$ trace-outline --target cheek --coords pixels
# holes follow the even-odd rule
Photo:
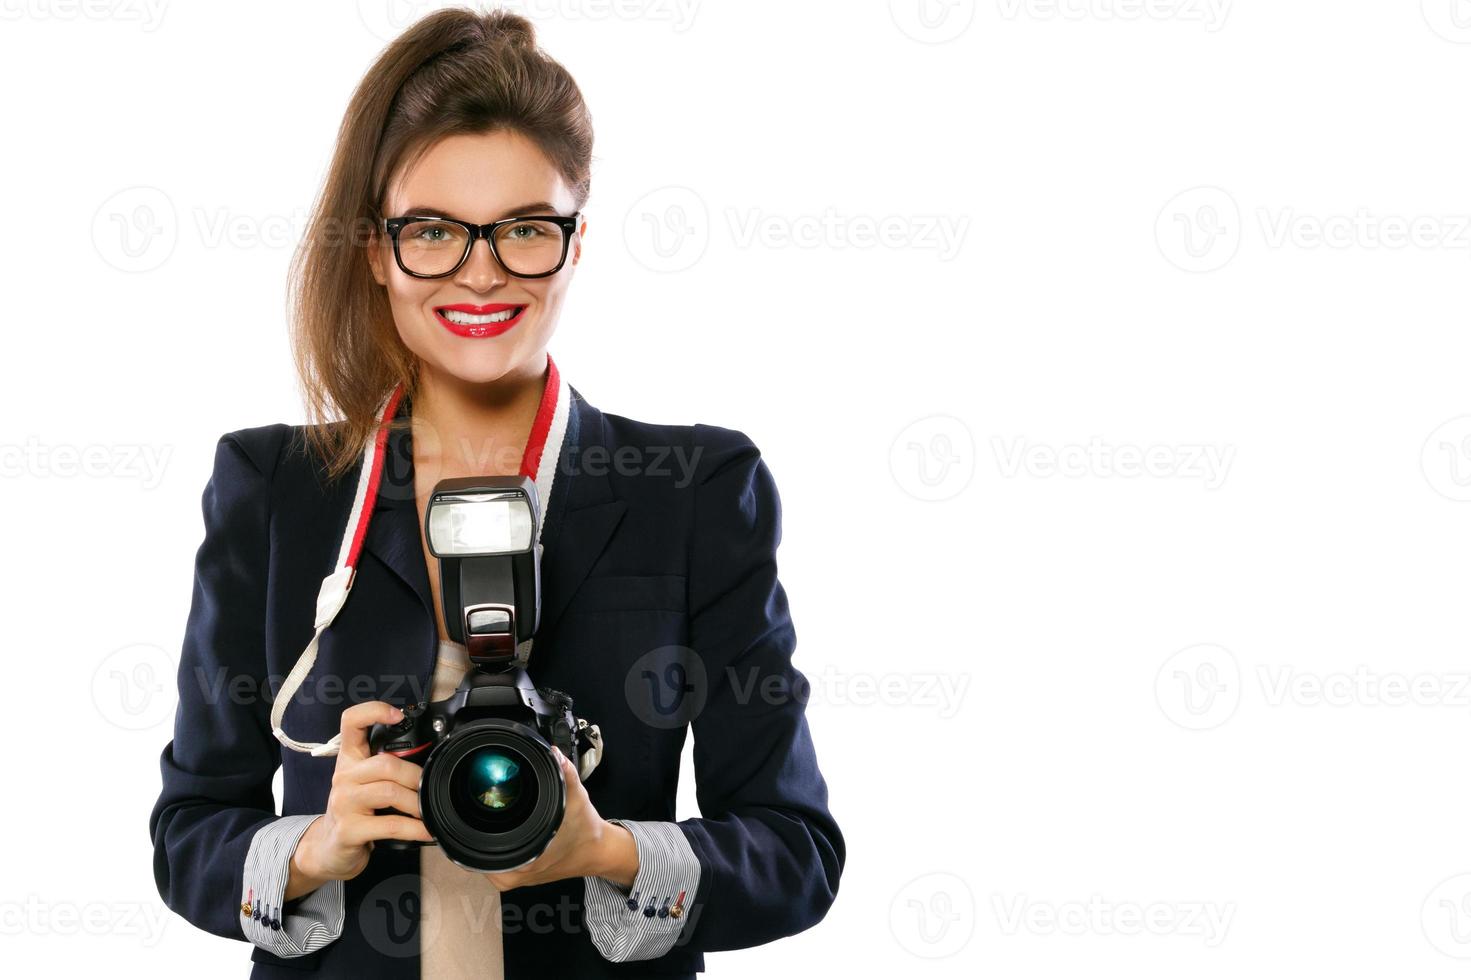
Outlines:
[[[528,282],[526,287],[528,292],[543,309],[560,306],[571,282],[568,278],[559,275],[547,280]]]
[[[428,307],[430,299],[436,291],[435,285],[410,278],[397,269],[390,273],[387,287],[391,304],[396,312],[408,316],[418,316],[421,320],[429,315]]]

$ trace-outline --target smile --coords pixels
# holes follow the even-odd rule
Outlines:
[[[475,306],[468,304],[457,304],[453,306],[436,308],[434,312],[440,323],[458,336],[477,338],[497,336],[513,328],[527,307],[523,305],[505,304],[492,304],[485,306]]]

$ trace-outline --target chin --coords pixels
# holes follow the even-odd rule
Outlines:
[[[440,350],[435,360],[437,369],[443,374],[469,384],[490,384],[506,376],[519,362],[519,351],[510,345],[499,345],[494,340],[486,341],[472,341],[479,349],[468,351],[462,349]]]

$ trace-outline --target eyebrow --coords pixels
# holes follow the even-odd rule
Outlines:
[[[558,213],[552,204],[544,201],[539,201],[521,205],[503,212],[502,217],[510,217],[531,214],[554,214]],[[452,217],[448,212],[437,207],[415,205],[407,208],[401,213],[407,215],[417,215],[447,218]]]

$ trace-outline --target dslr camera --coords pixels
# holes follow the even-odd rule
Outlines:
[[[397,755],[424,767],[419,792],[422,821],[450,860],[468,870],[497,873],[521,866],[540,856],[556,833],[565,814],[566,784],[551,747],[556,746],[585,777],[596,765],[602,750],[599,728],[574,715],[572,698],[557,690],[535,687],[516,651],[519,643],[535,634],[540,608],[538,505],[534,481],[521,476],[455,478],[437,483],[426,512],[426,539],[440,564],[441,596],[449,636],[467,647],[472,665],[457,689],[444,700],[406,705],[400,723],[372,725],[368,737],[370,751]],[[378,845],[400,850],[422,846],[418,841],[381,840]]]

